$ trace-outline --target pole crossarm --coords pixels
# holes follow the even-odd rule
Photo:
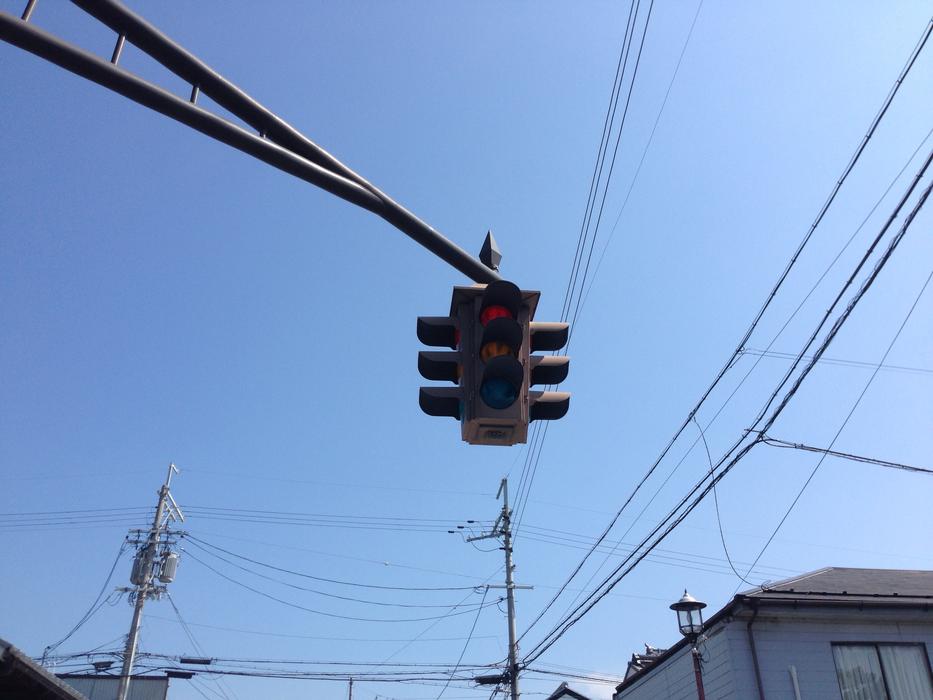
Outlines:
[[[120,51],[114,50],[113,62],[109,62],[6,12],[0,12],[0,39],[38,56],[309,183],[376,214],[477,283],[487,283],[499,279],[499,275],[385,194],[140,17],[115,0],[72,0],[75,4],[117,33],[119,48],[127,40],[193,86],[192,99],[187,100],[116,66]],[[254,133],[194,104],[197,93],[203,93],[258,132]]]

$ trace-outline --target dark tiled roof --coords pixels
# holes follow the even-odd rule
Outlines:
[[[885,601],[907,603],[933,602],[933,571],[913,570],[870,569],[828,567],[820,570],[774,583],[770,583],[743,593],[743,596],[765,600],[784,600],[791,598],[800,600],[873,601]]]
[[[574,698],[574,700],[589,700],[588,697],[570,688],[566,682],[562,682],[558,688],[545,700],[558,700],[559,698],[568,697]]]
[[[666,649],[656,648],[645,643],[645,653],[641,654],[633,653],[631,659],[628,663],[625,675],[626,679],[633,675],[642,671],[663,656],[667,651]]]

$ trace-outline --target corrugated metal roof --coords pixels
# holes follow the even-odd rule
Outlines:
[[[66,683],[86,696],[88,700],[116,700],[119,684],[119,677],[106,675],[84,675],[80,676],[64,674],[58,677]],[[128,700],[166,700],[168,688],[168,678],[152,677],[141,676],[132,678],[129,689]]]

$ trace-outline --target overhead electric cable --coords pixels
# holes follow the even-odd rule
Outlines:
[[[816,464],[782,517],[752,563],[752,568],[756,565],[775,537],[816,475],[828,455],[832,453],[832,449],[873,382],[880,369],[880,365],[884,363],[900,336],[904,328],[909,320],[933,276],[932,271],[926,279],[895,334],[885,351],[875,370],[869,378],[833,437],[826,450],[816,450],[822,453]],[[933,186],[933,182],[925,191],[908,218],[908,222],[913,219],[923,206]],[[764,435],[759,437],[764,442]],[[898,465],[901,469],[906,465]]]
[[[577,281],[586,247],[595,204],[603,177],[603,170],[627,67],[631,45],[634,37],[640,0],[630,0],[628,15],[607,110],[582,220],[575,253],[560,316],[561,321],[567,321],[577,286]],[[515,534],[517,534],[523,513],[528,490],[540,457],[540,452],[548,429],[536,423],[533,427],[516,493],[516,521]]]
[[[577,285],[576,278],[583,258],[575,259],[575,266],[569,286],[570,294],[561,317],[562,321],[570,320],[570,330],[567,343],[562,352],[567,354],[574,330],[598,232],[625,124],[650,22],[654,1],[651,0],[641,31],[641,37],[616,135],[612,157],[603,183],[601,200],[590,240],[585,267]],[[536,474],[548,426],[546,425],[533,435],[527,461],[520,480],[516,500],[516,516],[514,534],[518,536],[532,482]],[[631,46],[634,39],[640,4],[639,0],[635,3],[634,16],[630,14],[631,32],[627,31],[621,72],[617,83],[621,88]],[[595,203],[595,197],[588,204],[588,211],[584,218],[584,231],[589,227]],[[611,133],[617,102],[622,89],[616,89],[609,129]],[[596,188],[597,195],[606,152],[604,148],[601,156]],[[569,314],[575,287],[577,300],[572,319]],[[586,247],[586,236],[584,232],[582,252]]]
[[[762,435],[762,442],[770,446],[782,448],[788,448],[819,453],[843,459],[890,468],[933,475],[933,469],[920,467],[843,452],[778,439],[767,435]]]
[[[717,490],[714,486],[713,491],[716,518],[721,542],[726,559],[733,573],[742,581],[752,586],[756,585],[748,581],[739,573],[734,564],[729,553],[723,530]],[[699,430],[708,459],[709,467],[709,476],[713,476],[714,466],[708,444],[705,436],[705,432],[694,415],[693,421]],[[748,571],[745,576],[750,575],[752,567]]]
[[[918,42],[871,123],[867,132],[853,154],[806,234],[799,244],[764,302],[731,355],[650,467],[641,478],[598,539],[592,550],[604,539],[613,528],[621,515],[667,455],[701,407],[744,350],[747,342],[785,281],[846,180],[870,141],[882,119],[925,45],[933,28],[932,17]],[[540,612],[522,635],[526,634],[547,612],[582,568],[591,554],[591,550],[576,566],[564,584]]]
[[[650,0],[649,5],[633,70],[617,134],[612,157],[605,181],[601,200],[582,277],[580,281],[576,304],[570,324],[570,332],[563,353],[567,354],[579,313],[583,290],[585,286],[591,262],[596,239],[602,219],[605,204],[614,169],[622,134],[629,109],[633,91],[636,80],[653,8],[654,0]]]
[[[398,618],[394,619],[376,618],[370,618],[342,615],[310,608],[282,599],[230,577],[226,575],[197,557],[189,550],[185,550],[187,556],[213,572],[220,577],[240,587],[281,604],[310,613],[333,618],[354,621],[390,623],[421,622],[419,621],[438,620],[464,614],[468,614],[475,611],[476,607],[471,607],[467,610],[451,612],[438,616],[431,616],[415,618]],[[487,607],[494,603],[486,603]]]
[[[297,639],[339,642],[393,643],[406,642],[411,641],[407,638],[379,638],[357,637],[339,637],[312,635],[290,634],[232,627],[192,622],[188,622],[187,626],[253,635]],[[464,641],[465,637],[434,637],[418,640],[425,643],[431,643],[455,641]],[[145,614],[144,618],[148,620],[157,620],[171,622],[178,622],[172,618]],[[496,639],[495,634],[485,636],[474,636],[473,639]]]
[[[369,600],[339,595],[286,582],[257,572],[229,560],[205,547],[200,546],[196,541],[188,540],[195,546],[205,553],[218,559],[240,570],[270,581],[298,590],[314,593],[326,597],[345,601],[384,607],[415,608],[421,609],[430,608],[454,608],[462,606],[446,604],[410,604]]]
[[[584,298],[581,309],[585,304],[609,246],[624,212],[645,161],[665,108],[691,38],[704,2],[700,0],[683,44],[676,64],[650,133],[616,218],[605,243],[602,249],[589,286],[583,294]]]
[[[178,621],[191,644],[195,652],[206,658],[210,658],[203,648],[198,642],[193,633],[184,619],[169,590],[166,588],[165,594],[169,601]],[[231,688],[227,687],[222,678],[216,679],[218,686],[216,690],[210,689],[226,700],[230,700],[226,691],[229,690],[237,698],[235,691]]]
[[[578,237],[576,250],[569,277],[561,314],[561,321],[566,320],[577,274],[579,270],[579,264],[589,226],[589,221],[596,196],[611,132],[616,108],[621,88],[623,70],[623,60],[627,55],[627,48],[630,44],[629,37],[630,27],[634,26],[632,22],[632,18],[635,6],[635,0],[630,0],[628,17],[611,90],[599,146],[597,150],[597,156],[595,161],[585,208]]]
[[[800,302],[784,322],[781,327],[769,342],[766,351],[771,348],[825,278],[855,237],[863,228],[914,159],[917,154],[933,133],[932,128],[910,156],[862,221]],[[701,439],[699,435],[691,444],[639,512],[623,534],[622,539],[626,537],[694,449]],[[719,406],[707,423],[704,430],[708,430],[731,401],[757,367],[761,359],[759,356]],[[577,601],[577,596],[571,606]],[[746,350],[739,354],[746,354]],[[804,359],[811,359],[808,355]],[[589,578],[592,580],[595,573]],[[821,357],[820,362],[825,360]],[[589,585],[589,580],[585,587]]]
[[[802,371],[762,426],[754,426],[718,461],[717,467],[726,464],[704,488],[708,476],[704,476],[670,512],[667,517],[642,540],[637,557],[633,553],[617,566],[595,593],[577,607],[572,614],[563,618],[528,654],[523,663],[531,663],[549,648],[604,597],[687,517],[721,479],[756,445],[781,414],[815,365],[876,279],[900,243],[933,188],[932,183],[925,191],[867,277],[833,325],[813,355],[813,359]],[[932,151],[924,165],[896,208],[892,218],[898,213],[933,159]],[[879,239],[888,229],[893,219],[889,218],[878,237],[872,243],[869,252],[877,245]],[[755,432],[758,436],[743,445],[746,436]],[[856,275],[864,264],[864,257],[851,275]],[[844,288],[851,284],[851,276]]]
[[[882,371],[902,372],[912,374],[933,375],[933,369],[900,365],[884,364],[880,365],[870,362],[836,358],[821,358],[820,364],[870,369],[877,367]],[[793,359],[797,356],[792,353],[747,348],[743,353],[748,355],[779,359]],[[811,359],[807,355],[804,359]]]
[[[454,679],[455,675],[459,669],[467,649],[475,631],[476,627],[482,608],[482,603],[484,603],[489,590],[487,587],[484,592],[480,607],[477,609],[477,613],[469,632],[457,662],[447,681],[437,696],[436,700],[440,700],[449,686],[450,681]]]
[[[424,592],[429,591],[477,591],[481,586],[434,587],[396,586],[379,585],[340,580],[313,575],[269,564],[231,551],[206,541],[188,533],[185,538],[190,541],[206,546],[242,560],[274,570],[318,581],[336,584],[363,588],[384,590]]]
[[[414,643],[418,641],[439,623],[440,619],[432,622],[423,629],[416,635],[402,646],[397,649],[384,660],[388,661],[395,657]],[[504,565],[499,567],[483,580],[486,585],[492,578],[496,576],[504,569]],[[463,599],[465,602],[469,595]],[[501,596],[497,602],[501,602]]]
[[[115,570],[128,545],[127,540],[124,540],[121,545],[105,580],[92,604],[79,620],[63,638],[45,647],[42,658],[44,659],[53,651],[72,636],[103,606],[106,601],[104,594],[109,585]]]

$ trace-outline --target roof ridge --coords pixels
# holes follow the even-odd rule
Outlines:
[[[820,569],[773,582],[767,581],[756,587],[739,594],[745,596],[749,596],[773,590],[778,586],[782,586],[798,582],[817,575],[825,573],[838,567],[824,567]]]

